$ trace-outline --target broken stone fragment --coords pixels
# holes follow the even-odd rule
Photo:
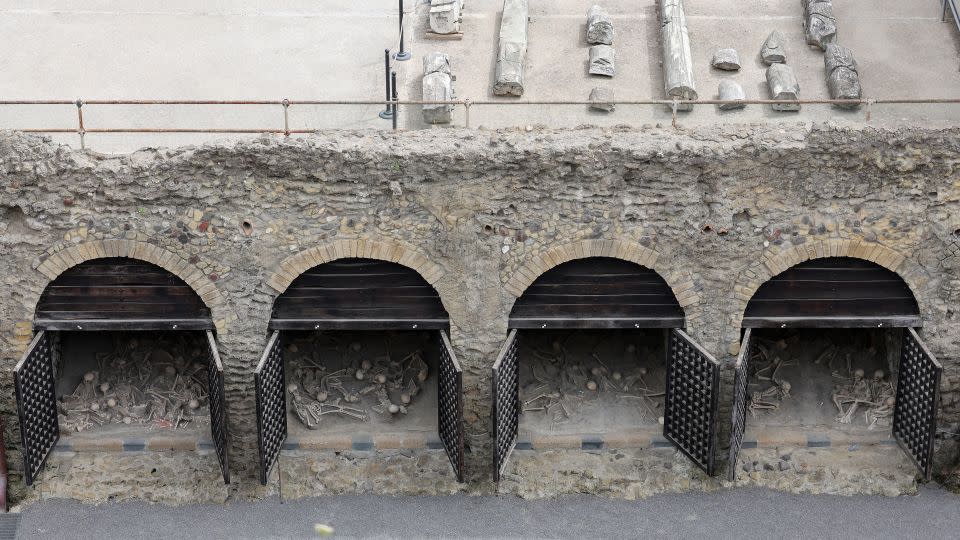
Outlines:
[[[726,79],[720,81],[718,93],[720,100],[746,100],[744,91],[740,84],[732,80]],[[741,103],[719,104],[718,106],[719,110],[732,110],[744,108],[746,104]]]
[[[675,98],[681,100],[696,100],[698,96],[695,86],[693,75],[693,63],[688,30],[682,0],[658,0],[659,8],[658,12],[661,31],[661,47],[663,58],[663,67],[665,92],[669,99]],[[677,110],[691,110],[691,106],[681,104]]]
[[[590,44],[597,44],[612,45],[615,35],[614,27],[609,15],[604,9],[597,5],[593,5],[588,12],[588,18],[587,41]]]
[[[825,50],[827,45],[836,41],[837,33],[836,20],[833,12],[831,0],[802,0],[804,12],[803,22],[807,43]]]
[[[431,0],[430,4],[429,19],[430,31],[437,34],[452,34],[460,32],[464,0]]]
[[[771,95],[771,99],[780,100],[794,100],[799,99],[800,86],[792,70],[787,64],[773,64],[767,69],[766,76]],[[779,111],[800,111],[800,104],[773,104],[773,109]]]
[[[852,51],[835,43],[831,43],[827,45],[824,57],[828,88],[832,99],[860,99],[862,95],[857,63],[853,55]],[[859,107],[859,103],[852,104],[834,105],[841,108],[855,109]]]
[[[761,57],[764,63],[771,65],[777,63],[785,63],[786,59],[785,36],[778,30],[774,30],[765,41],[761,50]]]
[[[614,94],[612,90],[607,88],[596,87],[591,90],[589,98],[590,104],[590,109],[606,112],[613,112],[615,109],[614,99]]]
[[[601,75],[611,77],[615,76],[615,53],[613,48],[608,45],[595,45],[590,48],[590,62],[589,73],[593,75]]]
[[[714,68],[723,70],[734,71],[739,70],[741,67],[739,56],[735,48],[725,48],[723,49],[718,49],[714,54],[711,64]]]
[[[454,93],[452,84],[453,80],[448,55],[438,52],[434,52],[424,56],[423,62],[424,74],[422,85],[423,95],[423,101],[449,101],[454,99]],[[428,124],[443,124],[451,122],[453,106],[448,104],[426,104],[422,106],[424,122]]]
[[[528,13],[529,9],[528,0],[504,0],[500,33],[495,83],[493,89],[494,95],[503,95],[522,96],[524,89],[524,64],[528,40]]]

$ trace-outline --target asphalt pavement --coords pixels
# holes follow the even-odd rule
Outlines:
[[[893,498],[796,495],[755,488],[663,495],[635,502],[581,495],[530,501],[511,496],[491,497],[450,496],[426,497],[339,496],[280,502],[277,498],[251,502],[173,507],[136,502],[94,506],[66,500],[51,500],[27,506],[23,511],[18,538],[70,539],[157,538],[193,539],[316,538],[315,524],[332,526],[334,538],[638,538],[651,536],[673,538],[960,538],[960,497],[929,485],[917,495]]]

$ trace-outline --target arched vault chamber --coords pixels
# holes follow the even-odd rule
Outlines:
[[[210,312],[198,295],[180,278],[151,263],[125,258],[100,258],[81,263],[63,272],[45,288],[37,305],[34,323],[36,334],[14,371],[26,484],[33,484],[54,447],[64,438],[73,446],[107,446],[104,440],[116,440],[122,449],[151,447],[151,440],[185,439],[195,447],[213,446],[225,483],[230,481],[228,457],[229,437],[224,399],[224,375]]]

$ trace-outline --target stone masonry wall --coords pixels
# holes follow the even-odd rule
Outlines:
[[[300,139],[271,138],[190,148],[146,149],[129,155],[108,156],[56,146],[43,138],[14,133],[0,134],[0,403],[15,495],[24,496],[11,370],[31,338],[33,310],[44,287],[63,270],[86,259],[111,255],[132,256],[158,264],[184,278],[212,308],[225,369],[232,443],[233,494],[258,496],[254,472],[257,462],[252,371],[265,345],[272,301],[301,270],[338,257],[365,256],[397,261],[418,270],[438,290],[451,318],[451,339],[464,370],[468,490],[490,491],[490,368],[504,339],[512,302],[538,274],[565,260],[590,255],[616,256],[654,268],[668,281],[686,311],[688,332],[729,365],[738,351],[740,317],[748,299],[762,282],[802,259],[845,254],[875,261],[901,274],[917,296],[924,320],[923,337],[946,368],[940,423],[947,428],[960,422],[960,195],[958,131],[843,129],[828,125],[795,124],[674,130],[590,129],[521,132],[517,131],[326,132]],[[396,458],[414,462],[435,459],[426,451]],[[410,492],[423,492],[414,473],[407,478]],[[726,370],[723,404],[729,403],[731,374]],[[940,454],[941,469],[953,462]]]

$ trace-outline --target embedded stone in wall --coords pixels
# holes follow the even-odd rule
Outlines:
[[[771,95],[771,99],[780,100],[794,100],[799,99],[800,87],[791,67],[784,64],[773,64],[767,69],[766,76]],[[799,104],[773,104],[773,109],[779,111],[799,111],[801,107]]]
[[[833,12],[831,0],[802,0],[804,9],[803,22],[807,43],[825,50],[827,44],[835,42],[837,35],[836,19]]]
[[[452,84],[453,79],[448,55],[438,52],[434,52],[424,56],[423,63],[424,75],[422,83],[423,101],[449,101],[454,99],[454,93]],[[428,124],[442,124],[451,123],[453,106],[446,104],[426,104],[422,106],[424,122]]]
[[[863,96],[859,79],[858,66],[851,50],[835,43],[827,44],[824,59],[829,92],[832,99],[859,99]],[[859,107],[859,103],[834,105],[841,108],[855,109]]]
[[[740,84],[733,80],[725,79],[720,81],[718,92],[720,100],[745,100],[745,94],[743,89]],[[720,110],[732,110],[744,108],[746,105],[742,103],[730,103],[717,105]]]
[[[593,75],[601,75],[611,77],[615,76],[615,53],[613,47],[606,45],[596,45],[590,48],[590,58],[589,73]]]
[[[529,9],[528,0],[504,0],[500,33],[495,83],[493,89],[494,95],[503,95],[522,96],[524,91],[524,65],[528,39],[528,13]]]
[[[723,49],[718,49],[714,54],[711,64],[713,68],[729,71],[738,71],[741,67],[739,56],[737,50],[732,48],[725,48]]]
[[[447,35],[456,34],[461,31],[462,15],[464,0],[431,0],[430,4],[429,19],[430,31],[436,34]]]
[[[669,98],[677,98],[681,100],[696,100],[698,96],[695,86],[693,74],[693,62],[689,39],[689,34],[686,22],[682,0],[658,0],[661,31],[661,45],[662,49],[665,92]],[[691,106],[680,107],[684,110],[689,110]]]
[[[589,98],[590,103],[590,109],[606,112],[611,112],[615,111],[614,94],[611,89],[599,87],[595,87],[591,91]]]
[[[777,63],[785,63],[786,59],[785,36],[778,30],[774,30],[767,38],[761,48],[761,57],[764,63],[771,65]]]
[[[615,35],[614,27],[609,15],[604,9],[597,5],[593,5],[588,12],[587,43],[594,44],[612,45]]]

